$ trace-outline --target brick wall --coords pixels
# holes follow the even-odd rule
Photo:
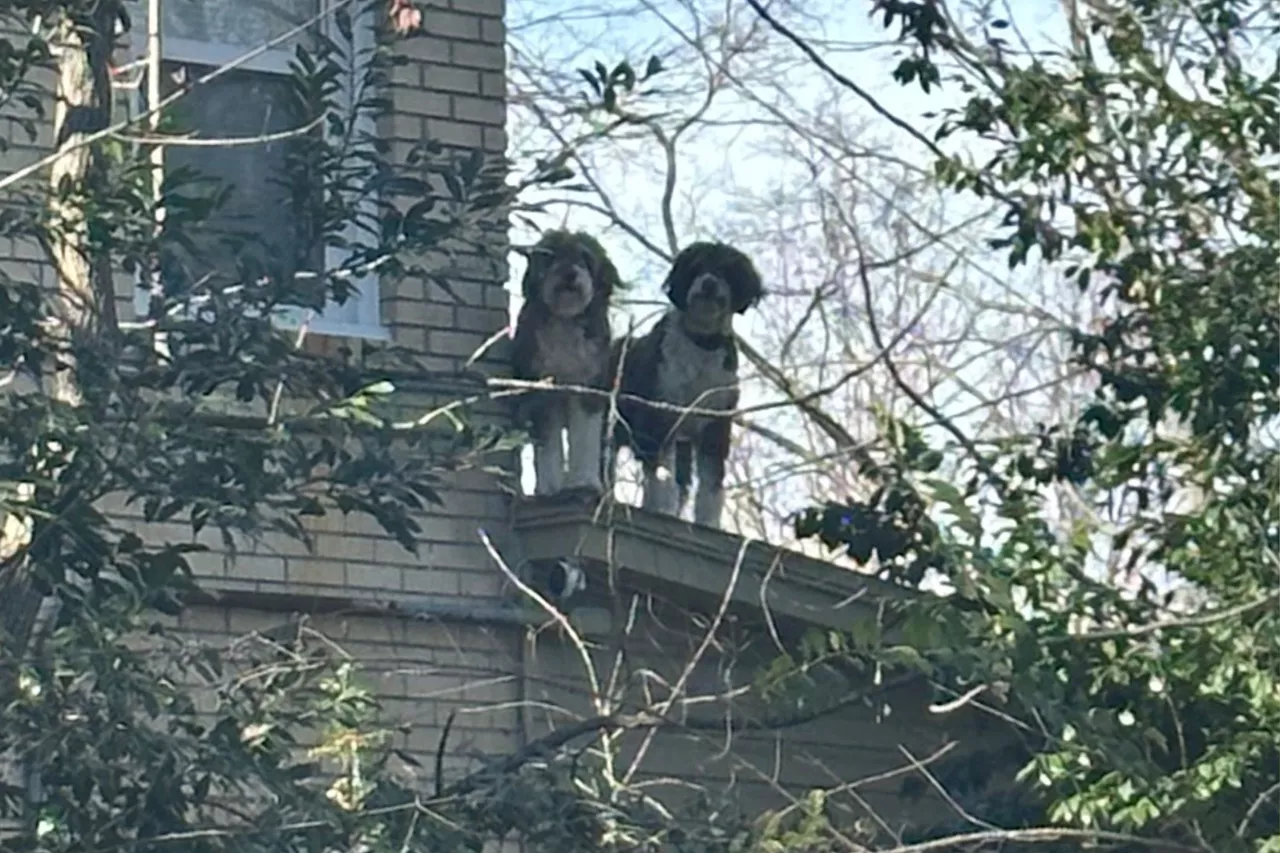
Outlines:
[[[392,113],[381,123],[380,134],[393,141],[393,152],[401,157],[422,140],[433,139],[458,150],[480,149],[495,157],[506,151],[504,0],[432,0],[424,5],[423,32],[397,45],[409,62],[393,70]],[[493,235],[491,256],[483,259],[464,252],[449,262],[450,278],[462,300],[461,304],[430,282],[406,280],[393,291],[383,290],[384,317],[392,326],[397,340],[433,356],[432,367],[445,370],[459,366],[489,337],[508,323],[505,256],[505,233]]]
[[[444,491],[445,507],[424,517],[421,554],[410,555],[366,518],[332,516],[317,522],[314,554],[292,541],[271,540],[247,547],[233,558],[212,535],[204,540],[215,549],[196,558],[195,567],[206,586],[243,592],[285,591],[306,597],[399,599],[429,596],[484,602],[500,595],[500,578],[476,535],[477,528],[501,529],[507,522],[507,505],[493,478],[471,472],[455,478]],[[372,675],[394,716],[414,725],[405,745],[416,752],[433,753],[448,709],[469,707],[486,698],[508,700],[507,710],[461,713],[456,728],[452,763],[465,764],[467,750],[505,751],[511,748],[519,716],[509,703],[521,635],[519,628],[370,617],[328,618],[320,626],[372,665]],[[478,148],[498,158],[506,149],[504,0],[422,0],[424,32],[397,44],[409,62],[395,69],[390,94],[392,113],[379,121],[379,132],[392,142],[393,156],[403,158],[417,144],[432,138],[458,151]],[[380,286],[382,317],[395,342],[427,355],[431,369],[455,371],[479,346],[508,323],[505,227],[485,231],[480,254],[473,246],[438,262],[457,298],[427,280],[410,279]],[[225,636],[283,621],[287,614],[235,608],[196,609],[184,616],[183,627],[203,636]],[[0,114],[0,133],[13,144],[0,158],[1,177],[50,153],[52,108],[32,144],[14,118]],[[12,276],[52,284],[53,277],[38,246],[0,241],[0,266]],[[117,300],[123,319],[133,316],[133,278],[120,275]],[[151,526],[147,538],[190,541],[190,531],[177,524]],[[499,368],[506,352],[498,346],[480,365]],[[349,343],[359,356],[360,342],[318,339],[320,349]],[[426,408],[439,399],[426,393],[406,403]],[[107,508],[119,518],[130,519],[129,510],[118,504]],[[504,411],[493,407],[488,414],[500,418]]]
[[[309,626],[362,662],[359,680],[379,695],[388,727],[404,726],[405,732],[396,735],[395,746],[416,757],[422,768],[398,765],[400,773],[430,775],[421,780],[424,791],[435,789],[434,761],[445,724],[453,716],[443,768],[446,783],[476,768],[483,756],[509,752],[518,744],[520,719],[513,708],[522,690],[510,627],[373,616],[321,615],[309,617]],[[184,612],[176,625],[186,634],[218,647],[252,632],[269,635],[290,623],[290,615],[246,608],[194,607]]]

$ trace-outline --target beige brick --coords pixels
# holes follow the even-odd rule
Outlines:
[[[285,560],[277,557],[254,554],[238,554],[229,561],[226,570],[226,577],[244,580],[273,581],[280,582],[285,581]]]
[[[477,334],[441,330],[433,332],[431,336],[432,352],[441,355],[446,355],[467,358],[484,342],[485,336]]]
[[[481,543],[475,530],[476,525],[468,525],[468,532],[454,538],[450,543],[432,543],[430,553],[430,562],[437,565],[445,565],[463,568],[484,568],[486,571],[492,567],[492,561],[486,549]],[[469,478],[465,483],[460,483],[458,487],[466,487],[466,483],[482,483],[485,490],[493,488],[493,481],[490,475],[477,472],[468,472],[483,477],[483,481]]]
[[[428,348],[428,333],[426,328],[397,325],[393,329],[393,337],[396,344],[421,352],[426,352]]]
[[[296,557],[306,557],[312,555],[306,543],[291,537],[281,536],[272,536],[254,545],[254,553],[260,553],[267,556]]]
[[[500,127],[484,127],[482,133],[483,148],[487,151],[501,153],[506,151],[508,142],[507,135],[504,129]]]
[[[507,309],[509,305],[510,295],[504,287],[500,285],[493,285],[491,286],[486,286],[483,291],[483,304],[487,307],[500,308]]]
[[[436,140],[445,145],[467,148],[475,148],[482,146],[482,137],[481,126],[440,119],[426,119],[426,129],[428,138]]]
[[[373,562],[380,564],[410,565],[415,561],[415,556],[394,539],[389,537],[374,539],[374,551]]]
[[[30,239],[15,239],[9,253],[9,257],[19,260],[47,262],[47,255],[38,243]]]
[[[407,114],[403,112],[395,112],[379,120],[379,131],[384,138],[416,141],[422,138],[424,130],[423,120],[420,116]]]
[[[383,297],[403,301],[421,301],[426,299],[426,288],[424,282],[418,278],[406,278],[393,282],[389,282],[383,289]]]
[[[428,34],[449,38],[470,39],[474,40],[480,38],[480,19],[471,15],[461,14],[433,9],[429,9],[424,12],[423,19],[423,28]]]
[[[8,278],[20,282],[33,283],[38,285],[43,283],[46,265],[40,263],[5,260],[0,260],[0,279]]]
[[[491,100],[462,96],[454,96],[455,117],[462,121],[501,126],[506,122],[506,105],[500,100]]]
[[[471,541],[475,536],[475,524],[473,518],[453,516],[434,515],[423,520],[421,538],[425,541],[433,543],[440,542]]]
[[[343,535],[369,537],[374,539],[386,537],[386,533],[375,518],[365,513],[352,513],[344,517]]]
[[[460,589],[463,596],[470,596],[480,598],[497,598],[502,595],[505,577],[502,573],[495,568],[490,571],[480,572],[464,572],[459,574]]]
[[[476,94],[480,92],[480,74],[476,71],[435,63],[431,63],[424,66],[423,81],[426,88],[432,90],[470,94]]]
[[[505,98],[507,94],[506,78],[504,74],[493,72],[485,72],[481,74],[481,84],[480,91],[485,97],[500,98]]]
[[[225,575],[227,566],[227,559],[225,554],[209,551],[211,552],[198,552],[187,555],[187,559],[193,573],[202,577],[215,577]]]
[[[401,590],[403,586],[400,566],[371,563],[348,563],[347,568],[347,584],[351,587],[393,591]]]
[[[45,153],[52,152],[54,138],[52,121],[36,119],[32,116],[28,115],[32,120],[29,125],[16,119],[10,119],[4,123],[8,131],[8,139],[20,146],[30,149],[35,149]]]
[[[392,140],[390,147],[389,157],[392,162],[399,164],[404,164],[408,162],[411,156],[420,157],[420,153],[421,141],[397,140]]]
[[[400,86],[417,87],[422,85],[422,66],[419,61],[399,62],[390,69],[390,81],[393,86]]]
[[[335,546],[331,548],[321,548],[320,553],[333,558],[351,561],[370,561],[374,559],[377,541],[381,537],[369,536],[354,536],[345,534],[336,538]]]
[[[455,571],[424,566],[405,569],[403,573],[404,590],[408,592],[431,595],[445,595],[454,596],[460,594],[461,590],[459,579],[459,574]]]
[[[429,63],[446,63],[450,62],[449,42],[444,39],[421,35],[401,42],[401,50],[403,55],[413,60]]]
[[[491,334],[503,328],[509,322],[508,311],[496,308],[476,308],[460,306],[456,309],[457,319],[457,329],[464,331],[476,331]]]
[[[47,153],[37,148],[20,145],[14,145],[0,153],[0,175],[8,175],[30,165],[38,160]]]
[[[339,560],[318,558],[293,558],[286,563],[287,578],[290,583],[303,583],[330,586],[343,586],[345,582],[345,564]]]
[[[452,328],[457,321],[455,317],[455,310],[453,306],[422,301],[396,300],[393,304],[393,315],[398,323],[417,325],[440,328]]]
[[[502,46],[506,44],[506,32],[504,23],[501,18],[494,18],[481,20],[481,40],[488,44]]]
[[[292,622],[291,618],[284,614],[266,611],[229,608],[226,611],[229,632],[235,637],[254,632],[263,633],[273,631]]]
[[[489,70],[504,70],[506,63],[506,54],[501,42],[497,45],[457,42],[452,45],[452,61],[459,66],[479,68]]]
[[[393,102],[395,110],[418,115],[448,118],[452,116],[450,95],[421,89],[398,89],[393,96]],[[420,127],[416,132],[415,139],[420,138],[422,132]]]

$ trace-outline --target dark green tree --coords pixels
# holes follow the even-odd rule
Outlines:
[[[133,25],[115,0],[23,0],[0,7],[4,32],[31,34],[0,42],[0,102],[34,138],[53,103],[57,155],[0,179],[0,237],[45,248],[55,280],[41,281],[18,266],[0,268],[0,377],[8,387],[0,403],[0,847],[33,853],[282,853],[474,851],[513,837],[544,851],[653,850],[726,851],[744,836],[718,827],[712,803],[671,817],[634,791],[612,792],[581,753],[602,732],[658,724],[645,714],[586,720],[492,760],[467,776],[437,779],[427,790],[396,766],[415,759],[396,750],[375,698],[360,683],[358,664],[301,619],[291,629],[216,647],[167,626],[197,594],[188,558],[203,546],[165,538],[176,522],[231,549],[264,537],[308,538],[307,519],[331,512],[370,514],[408,550],[417,547],[417,515],[442,500],[441,483],[456,468],[491,463],[512,436],[475,426],[465,407],[451,407],[449,418],[423,418],[394,387],[400,376],[462,383],[469,377],[433,375],[412,352],[387,348],[362,362],[315,356],[272,318],[348,299],[360,275],[431,277],[447,290],[447,272],[423,266],[428,252],[474,239],[514,208],[525,185],[571,177],[560,157],[513,185],[498,164],[424,144],[400,161],[372,131],[396,57],[395,36],[422,18],[408,2],[339,4],[329,9],[333,25],[297,51],[283,103],[292,117],[279,214],[294,226],[275,238],[247,229],[229,214],[235,191],[192,168],[155,169],[155,136],[186,132],[190,101],[218,69],[159,96],[160,117],[121,116],[110,86],[112,39]],[[122,270],[149,288],[149,305],[136,323],[117,318],[115,280]],[[373,45],[356,37],[353,20],[371,12],[389,21]],[[143,524],[108,512],[107,501],[139,509]],[[326,248],[338,264],[315,263]],[[41,85],[53,71],[57,93]]]
[[[990,246],[1006,253],[1011,270],[1035,258],[1053,267],[1105,308],[1102,325],[1073,332],[1074,358],[1094,378],[1096,390],[1070,419],[992,443],[972,438],[906,386],[920,417],[884,422],[893,453],[865,472],[881,486],[869,501],[832,501],[799,519],[798,533],[878,564],[883,575],[909,587],[936,575],[953,591],[893,605],[884,625],[862,626],[821,653],[918,669],[948,700],[971,693],[1030,732],[1020,774],[1039,805],[1011,814],[979,809],[980,816],[1009,828],[1052,825],[1076,831],[1062,849],[1077,849],[1089,834],[1142,849],[1168,847],[1219,852],[1280,850],[1280,414],[1280,68],[1275,48],[1280,22],[1273,4],[1220,0],[1080,5],[1066,50],[1023,50],[1010,21],[988,16],[976,36],[960,32],[939,3],[877,2],[876,14],[908,47],[894,77],[935,95],[938,131],[918,138],[936,154],[938,180],[958,193],[998,200],[1008,214]],[[888,647],[880,638],[892,630],[902,644]]]
[[[410,417],[392,382],[400,375],[432,378],[415,353],[387,348],[362,362],[313,355],[274,316],[347,300],[359,275],[445,277],[421,264],[428,251],[471,239],[514,200],[499,165],[426,143],[400,163],[372,130],[395,58],[393,30],[414,24],[412,8],[397,2],[379,41],[365,45],[354,33],[353,18],[386,10],[368,2],[335,5],[331,27],[296,52],[282,101],[300,121],[290,136],[278,215],[295,225],[280,239],[248,232],[226,213],[233,190],[191,169],[154,170],[154,136],[184,132],[184,106],[218,70],[163,95],[157,121],[126,115],[111,88],[113,40],[135,24],[115,0],[21,0],[0,8],[0,107],[34,138],[51,111],[58,150],[49,158],[0,179],[0,235],[5,243],[44,248],[53,281],[13,264],[0,273],[0,629],[0,827],[4,849],[18,851],[270,851],[478,849],[485,840],[517,830],[562,851],[595,840],[598,817],[572,793],[564,768],[516,757],[500,772],[431,792],[413,790],[387,768],[394,753],[353,664],[308,629],[216,650],[163,628],[158,614],[176,615],[195,593],[188,556],[202,548],[107,512],[106,500],[136,508],[145,522],[185,523],[194,534],[214,532],[228,549],[268,536],[307,540],[307,518],[332,512],[369,514],[408,549],[417,547],[417,515],[440,501],[443,477],[509,446],[502,432],[473,426],[462,408],[448,422]],[[115,283],[123,271],[150,289],[149,306],[135,323],[117,317]],[[308,729],[319,737],[310,752],[295,739]],[[326,248],[341,261],[321,267],[314,261]]]

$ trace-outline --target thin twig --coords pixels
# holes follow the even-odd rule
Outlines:
[[[676,700],[684,691],[688,682],[719,629],[730,605],[740,576],[747,549],[753,540],[744,537],[739,547],[737,555],[716,614],[705,632],[695,652],[686,663],[675,684],[671,687],[668,697],[658,705],[656,712],[659,716],[665,717]],[[657,730],[652,728],[645,736],[622,780],[623,784],[629,784],[652,743]]]

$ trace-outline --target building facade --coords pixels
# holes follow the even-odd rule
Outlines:
[[[748,562],[742,539],[634,511],[600,517],[557,508],[530,512],[488,473],[458,475],[423,522],[421,550],[411,555],[367,517],[331,515],[314,522],[315,549],[281,539],[226,553],[215,538],[193,564],[210,597],[181,615],[180,628],[214,642],[276,629],[302,614],[361,661],[391,720],[407,724],[401,745],[431,767],[447,722],[451,727],[443,770],[454,776],[601,707],[586,670],[619,686],[610,698],[618,709],[658,702],[676,719],[699,713],[704,723],[650,738],[632,732],[624,746],[638,781],[670,778],[676,798],[696,779],[742,786],[753,808],[782,805],[805,790],[885,773],[903,764],[900,741],[922,757],[960,729],[930,719],[913,693],[890,715],[884,701],[868,699],[804,725],[769,726],[762,717],[741,734],[706,723],[742,706],[756,670],[810,626],[843,626],[845,598],[882,595],[845,570],[756,544]],[[434,0],[423,8],[423,32],[397,43],[406,62],[394,69],[389,93],[392,110],[375,128],[400,159],[426,140],[500,157],[506,149],[504,0]],[[496,233],[485,254],[450,258],[451,293],[427,280],[364,281],[360,297],[318,319],[306,344],[320,352],[361,351],[367,340],[389,340],[419,351],[434,372],[455,372],[509,323],[504,234]],[[165,1],[163,52],[168,74],[198,76],[260,44],[272,44],[192,102],[189,120],[206,123],[211,135],[270,133],[291,127],[278,92],[299,21],[323,13],[316,0],[289,0],[284,20],[271,19],[249,0]],[[281,154],[269,146],[174,153],[249,189],[238,204],[264,228],[273,227],[267,179]],[[898,795],[901,775],[891,775],[856,796],[846,796],[849,817],[877,821],[893,833],[923,807]],[[0,172],[8,174],[50,153],[52,130],[43,124],[31,146],[7,118],[9,140]],[[14,275],[52,281],[37,246],[0,245],[0,263]],[[120,276],[119,313],[127,319],[138,305],[134,280]],[[184,524],[157,524],[147,537],[180,541],[192,536]],[[515,587],[522,583],[568,615],[562,625]],[[480,364],[501,370],[504,350],[499,345]],[[841,576],[831,583],[793,580],[825,573]],[[619,670],[618,643],[629,649]],[[697,709],[683,699],[702,696]]]

